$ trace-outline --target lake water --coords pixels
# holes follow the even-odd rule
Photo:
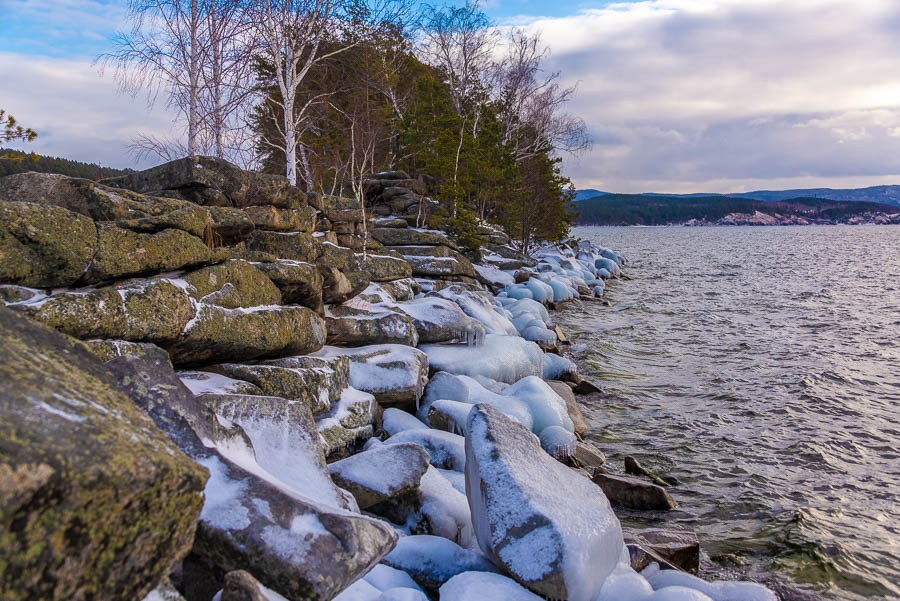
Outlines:
[[[630,261],[625,271],[633,280],[612,282],[605,293],[612,307],[591,303],[559,312],[557,321],[573,336],[573,355],[584,373],[601,383],[605,393],[588,399],[585,411],[593,430],[588,437],[608,454],[610,468],[621,472],[623,456],[632,455],[652,470],[675,477],[680,484],[670,490],[681,507],[665,514],[625,516],[624,523],[694,529],[700,536],[706,575],[751,577],[775,587],[785,599],[861,600],[900,599],[900,226],[824,226],[820,227],[654,228],[582,227],[573,234],[623,252]]]

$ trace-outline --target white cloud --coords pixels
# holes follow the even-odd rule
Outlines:
[[[0,52],[0,81],[4,82],[3,108],[16,117],[19,122],[36,130],[39,135],[33,143],[16,145],[37,152],[116,167],[134,166],[135,162],[128,152],[128,146],[140,132],[166,136],[172,133],[172,119],[162,101],[153,108],[148,107],[146,96],[133,97],[120,94],[110,74],[102,76],[89,60],[65,60]]]
[[[552,64],[569,83],[579,82],[579,95],[569,108],[584,118],[595,135],[594,150],[579,160],[567,160],[568,172],[578,186],[623,191],[737,191],[769,181],[804,181],[817,186],[840,181],[875,181],[899,172],[900,140],[900,4],[894,0],[649,0],[611,5],[563,18],[542,18],[522,23],[540,32],[553,51]]]

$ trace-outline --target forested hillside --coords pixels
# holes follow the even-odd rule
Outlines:
[[[896,207],[877,203],[852,201],[835,201],[817,198],[801,198],[778,202],[769,202],[723,196],[691,197],[676,197],[644,195],[606,194],[601,196],[583,200],[574,205],[579,214],[577,222],[582,225],[660,225],[684,223],[691,220],[714,222],[732,213],[752,214],[757,211],[767,214],[778,214],[786,216],[801,216],[806,218],[836,220],[869,212],[896,212]]]
[[[90,179],[98,179],[98,165],[58,157],[24,154],[20,151],[0,148],[0,156],[11,155],[15,158],[0,158],[0,177],[17,173],[32,171],[47,173],[55,173],[75,177]],[[103,167],[102,172],[102,177],[113,177],[126,174],[132,170],[113,169]]]

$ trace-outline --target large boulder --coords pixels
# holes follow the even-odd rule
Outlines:
[[[441,278],[463,277],[476,278],[477,274],[472,264],[463,256],[436,257],[404,254],[404,259],[410,263],[413,274],[418,277]]]
[[[615,568],[623,554],[624,545],[621,527],[606,498],[597,486],[544,453],[537,437],[522,426],[488,405],[478,404],[469,414],[466,440],[466,489],[479,545],[483,552],[520,584],[542,596],[573,601],[591,601],[596,597],[606,578]]]
[[[365,509],[375,504],[415,490],[429,466],[429,456],[421,446],[411,443],[406,444],[382,445],[330,464],[327,469],[336,484],[352,493],[361,509]]]
[[[317,417],[316,424],[322,446],[327,458],[331,461],[345,457],[353,451],[361,443],[365,442],[373,436],[378,407],[374,397],[368,393],[347,386],[341,393],[339,398],[328,412]]]
[[[85,292],[65,292],[54,295],[37,303],[16,305],[15,308],[24,312],[33,319],[77,338],[88,339],[100,338],[138,342],[152,342],[162,345],[175,343],[196,312],[191,299],[184,289],[170,280],[162,278],[124,282],[116,286],[91,289]]]
[[[94,257],[97,245],[97,234],[95,224],[88,218],[62,208],[21,202],[0,202],[0,282],[37,287],[70,286],[81,278]]]
[[[418,339],[420,343],[439,343],[457,341],[465,341],[471,344],[480,344],[485,338],[485,328],[480,322],[466,315],[458,305],[452,301],[444,298],[434,297],[426,297],[392,305],[393,308],[410,316],[418,333]]]
[[[123,188],[139,192],[181,198],[203,205],[242,207],[270,204],[282,208],[293,209],[306,205],[306,195],[296,187],[291,185],[285,177],[242,170],[235,165],[216,157],[200,156],[175,160],[153,168],[119,177],[102,180],[103,184],[116,188]]]
[[[486,335],[482,346],[473,347],[462,344],[452,345],[423,345],[421,348],[428,356],[430,366],[433,371],[444,371],[453,374],[487,378],[491,380],[512,384],[527,376],[541,376],[543,372],[543,353],[538,345],[515,336]]]
[[[98,223],[97,228],[97,251],[90,266],[84,276],[84,280],[91,283],[143,274],[166,272],[210,262],[213,256],[211,250],[198,238],[178,229],[167,229],[157,233],[140,233],[119,227],[110,223]]]
[[[325,318],[327,329],[327,341],[329,345],[342,346],[364,346],[378,344],[402,344],[415,347],[418,342],[418,333],[412,320],[408,315],[390,310],[369,310],[345,306],[336,306],[328,309]]]
[[[321,309],[323,302],[323,277],[315,265],[311,263],[282,259],[273,262],[255,263],[255,266],[267,276],[281,292],[283,303],[288,304],[299,304],[317,311]]]
[[[5,352],[0,367],[0,538],[0,596],[11,601],[33,599],[95,599],[100,600],[141,599],[160,583],[190,549],[203,500],[202,491],[207,478],[207,471],[183,455],[121,389],[96,357],[66,337],[0,307],[0,342]]]
[[[269,305],[279,305],[283,302],[281,292],[263,272],[247,261],[233,260],[197,270],[184,275],[183,279],[189,284],[188,293],[198,301],[230,309],[255,307]]]
[[[663,487],[637,478],[611,474],[596,470],[592,479],[602,490],[612,503],[627,508],[641,510],[669,510],[677,507],[677,503]]]
[[[243,210],[227,207],[204,207],[210,217],[211,223],[210,227],[213,240],[218,245],[230,246],[238,243],[248,238],[255,228],[254,224]]]
[[[385,254],[368,253],[365,258],[360,261],[362,270],[366,271],[369,275],[371,280],[375,282],[388,282],[408,278],[412,276],[412,268],[409,262],[398,256],[393,256]]]
[[[373,394],[382,406],[401,406],[413,408],[421,397],[428,379],[428,359],[424,352],[409,346],[397,344],[384,344],[353,348],[323,347],[316,356],[327,358],[345,355],[349,360],[349,384],[355,388]]]
[[[320,244],[310,233],[298,232],[289,233],[258,230],[254,230],[246,243],[247,249],[266,252],[277,258],[308,262],[315,262],[320,252]]]
[[[314,208],[307,206],[297,209],[280,209],[271,205],[245,207],[244,212],[253,223],[256,228],[266,230],[292,232],[310,232],[314,231],[316,212]]]
[[[304,405],[269,397],[257,408],[258,396],[224,400],[219,404],[200,404],[165,365],[125,356],[108,364],[138,404],[147,411],[160,428],[190,457],[210,470],[193,552],[221,571],[246,570],[265,586],[292,601],[326,601],[371,569],[394,545],[398,536],[389,526],[345,509],[347,500],[332,486],[319,456],[309,455],[310,416]]]
[[[200,304],[196,315],[185,327],[182,334],[174,344],[165,345],[175,364],[195,364],[226,360],[240,361],[272,356],[305,354],[319,350],[325,343],[325,326],[321,317],[309,309],[295,306],[279,307],[263,307],[251,309],[226,309],[212,305]]]
[[[426,231],[422,231],[411,229],[387,228],[374,228],[370,233],[373,238],[380,243],[388,247],[395,246],[437,246],[441,245],[446,246],[454,250],[458,250],[458,247],[448,238],[442,234]]]

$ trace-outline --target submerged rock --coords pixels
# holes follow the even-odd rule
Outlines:
[[[700,545],[698,537],[694,532],[679,530],[651,528],[640,530],[624,528],[624,536],[626,543],[634,543],[658,556],[682,570],[695,573],[699,570],[700,562]]]
[[[677,508],[677,503],[663,487],[635,478],[610,474],[600,471],[595,471],[593,481],[598,485],[613,504],[632,509],[645,510],[667,510]]]
[[[466,442],[466,489],[480,549],[519,583],[542,596],[573,601],[591,601],[599,592],[604,580],[615,568],[624,550],[621,528],[604,494],[592,483],[551,458],[541,448],[537,438],[524,427],[487,405],[476,405],[469,415]]]
[[[0,307],[0,340],[5,354],[0,366],[0,483],[0,555],[3,559],[0,596],[8,600],[45,599],[140,599],[156,587],[190,549],[202,503],[206,471],[183,455],[133,403],[94,355],[66,337]]]

